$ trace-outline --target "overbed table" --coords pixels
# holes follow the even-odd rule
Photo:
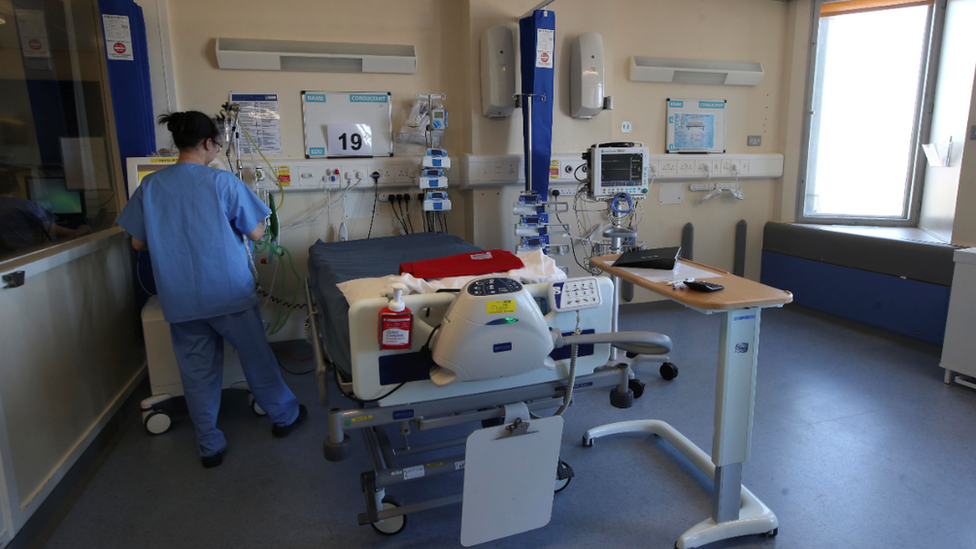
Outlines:
[[[668,282],[656,282],[627,270],[611,266],[619,255],[607,255],[591,259],[591,263],[616,279],[626,280],[704,314],[721,314],[713,443],[711,457],[670,425],[660,420],[639,420],[619,422],[589,429],[583,436],[584,446],[592,446],[594,440],[605,436],[635,432],[656,434],[670,443],[715,483],[711,516],[686,531],[674,544],[677,549],[696,547],[724,539],[753,534],[775,535],[778,531],[778,519],[766,505],[741,484],[742,465],[750,456],[761,309],[782,306],[792,301],[792,293],[764,285],[721,270],[681,259],[683,264],[718,275],[704,280],[726,286],[722,291],[705,293],[684,289],[675,290]]]

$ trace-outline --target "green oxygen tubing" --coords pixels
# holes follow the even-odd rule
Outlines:
[[[301,284],[301,278],[294,265],[292,256],[287,248],[277,244],[279,233],[279,225],[277,211],[273,195],[269,195],[269,206],[271,210],[269,229],[264,238],[255,243],[255,253],[263,253],[266,249],[269,253],[268,259],[273,263],[277,259],[282,260],[287,257],[288,265],[296,280],[294,287],[292,300],[288,303],[282,299],[271,299],[279,305],[275,321],[270,328],[269,334],[276,334],[285,326],[297,301],[299,288]],[[286,291],[286,279],[282,277],[281,288],[282,297]],[[272,292],[275,288],[271,287],[267,293]]]

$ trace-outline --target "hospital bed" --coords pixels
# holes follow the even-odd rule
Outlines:
[[[376,337],[378,312],[388,304],[387,297],[361,298],[350,305],[337,285],[350,280],[398,273],[398,264],[481,250],[452,235],[423,233],[404,236],[331,243],[318,242],[310,248],[309,273],[304,291],[310,312],[305,329],[316,359],[321,403],[328,408],[328,436],[324,442],[325,459],[338,462],[348,456],[349,430],[362,432],[371,468],[360,477],[366,500],[366,511],[359,514],[359,525],[371,524],[379,533],[393,535],[405,527],[407,514],[462,502],[462,493],[406,505],[385,493],[387,489],[464,470],[464,454],[442,457],[450,448],[464,448],[466,437],[446,438],[411,446],[408,438],[415,428],[420,431],[474,424],[473,428],[513,420],[505,411],[518,404],[531,414],[559,407],[576,392],[611,388],[611,404],[624,409],[633,404],[633,372],[628,361],[611,360],[611,349],[617,348],[640,360],[666,362],[671,343],[667,336],[640,332],[612,334],[616,303],[612,281],[604,276],[589,278],[601,298],[600,305],[577,311],[556,311],[549,282],[524,285],[557,343],[549,356],[551,367],[539,368],[516,375],[438,385],[432,381],[430,372],[435,363],[427,348],[454,301],[471,296],[451,292],[408,295],[402,299],[415,315],[410,350],[380,350]],[[349,410],[329,404],[329,383],[334,383],[344,395],[359,405]],[[572,478],[572,468],[560,461],[552,482],[557,492]],[[568,388],[572,347],[568,342],[576,341],[575,384]],[[404,442],[395,446],[385,426],[397,426]],[[423,460],[421,454],[439,452],[436,461]]]

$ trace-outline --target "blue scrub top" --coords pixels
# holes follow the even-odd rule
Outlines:
[[[159,298],[165,320],[169,323],[185,322],[240,312],[259,304],[242,235],[250,234],[271,211],[242,181],[229,172],[193,163],[178,163],[145,177],[119,216],[116,222],[134,237],[147,243],[153,259],[152,266]]]

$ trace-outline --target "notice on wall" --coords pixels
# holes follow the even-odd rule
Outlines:
[[[554,38],[555,31],[551,29],[544,29],[540,28],[537,32],[537,46],[536,68],[553,68]]]
[[[45,22],[44,12],[40,10],[17,9],[15,12],[22,50],[24,58],[50,58],[50,51]]]
[[[103,26],[106,45],[107,56],[109,60],[121,60],[134,61],[134,56],[129,17],[124,15],[102,14]]]
[[[231,92],[229,102],[238,104],[240,109],[240,121],[242,128],[240,140],[240,155],[255,155],[259,152],[253,148],[255,144],[264,155],[282,155],[279,106],[277,93],[235,93]]]

